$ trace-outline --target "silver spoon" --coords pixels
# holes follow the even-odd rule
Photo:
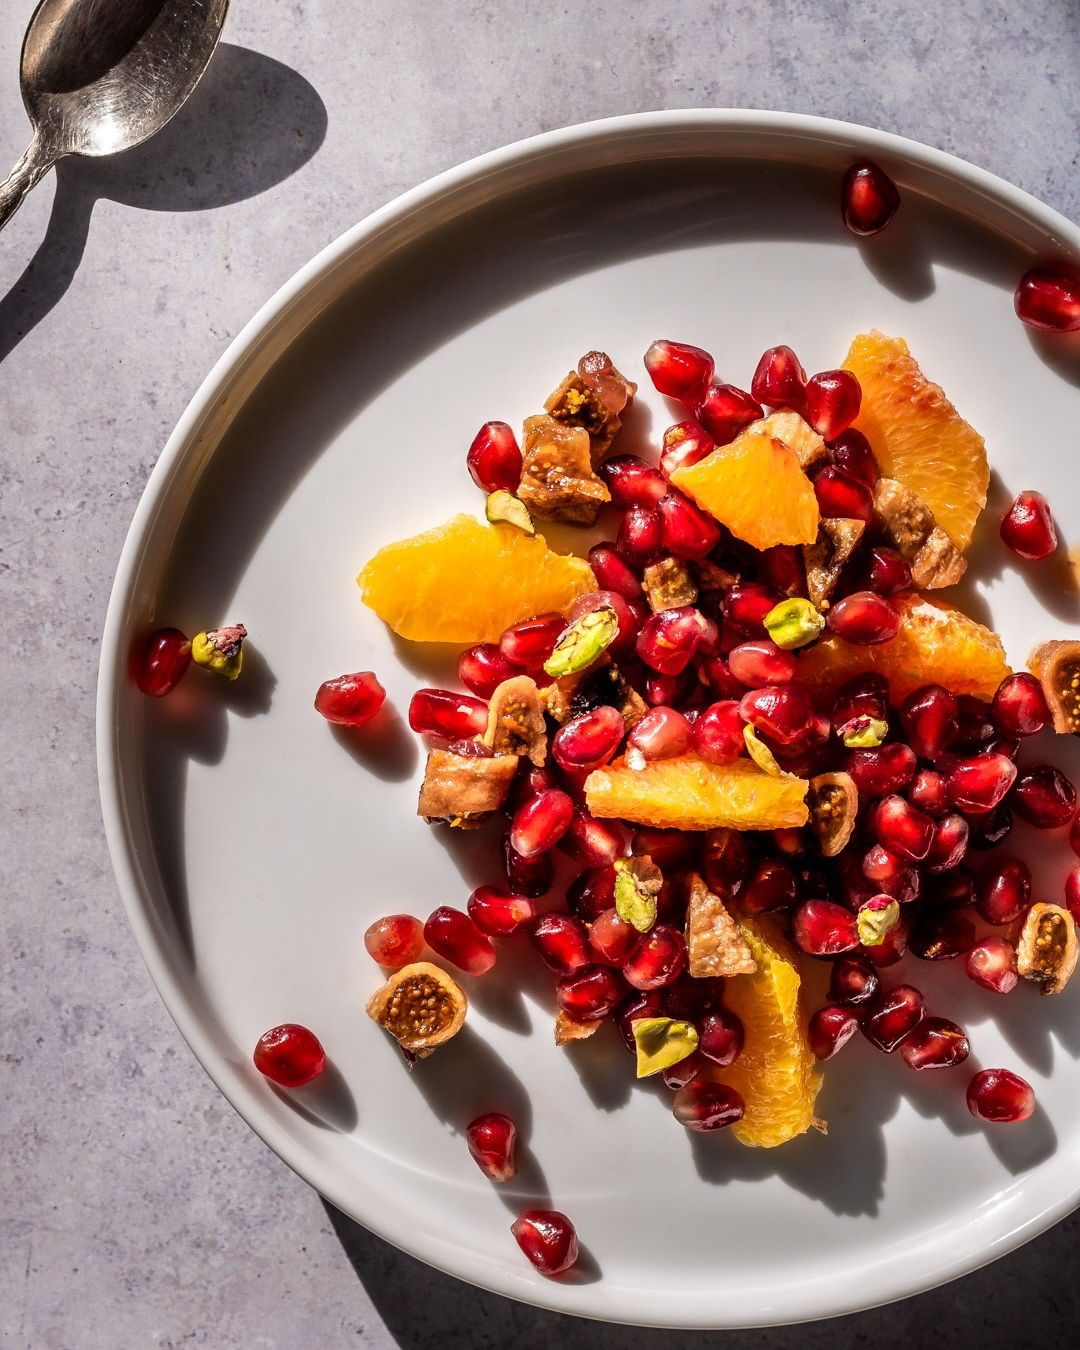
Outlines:
[[[31,144],[0,189],[0,229],[6,224],[31,189],[57,160],[69,154],[103,156],[134,147],[161,129],[186,101],[201,76],[217,44],[230,0],[40,0],[25,34],[21,58],[21,92],[34,132]]]

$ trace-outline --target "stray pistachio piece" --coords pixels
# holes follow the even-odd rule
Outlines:
[[[755,728],[749,723],[744,726],[743,735],[745,744],[750,757],[758,767],[771,776],[780,777],[785,776],[784,772],[770,749],[757,735]]]
[[[529,510],[523,502],[508,491],[500,489],[488,495],[485,506],[486,519],[491,523],[509,523],[516,526],[529,535],[535,535],[535,527]]]
[[[550,656],[544,663],[544,671],[549,675],[557,678],[577,673],[591,666],[613,641],[618,631],[618,618],[613,608],[602,606],[583,615],[569,625],[560,636]]]
[[[899,920],[900,910],[898,902],[893,898],[882,895],[868,900],[859,911],[857,917],[857,931],[861,944],[866,947],[880,946],[888,934]]]
[[[615,906],[618,916],[625,922],[629,923],[639,932],[646,932],[654,926],[657,916],[657,906],[656,897],[663,885],[662,873],[647,855],[617,860],[615,864]]]
[[[793,597],[782,601],[772,608],[764,618],[764,625],[771,639],[778,647],[790,650],[802,647],[814,641],[823,631],[825,624],[824,617],[810,600],[799,597]]]
[[[239,675],[242,667],[242,646],[247,634],[246,627],[242,623],[198,633],[191,641],[191,654],[194,663],[234,681]]]
[[[676,1064],[696,1051],[698,1044],[698,1033],[691,1022],[662,1017],[635,1018],[631,1024],[636,1046],[636,1076],[640,1078],[652,1075]]]
[[[849,748],[873,748],[881,745],[889,731],[889,726],[886,721],[867,716],[860,716],[852,720],[845,729],[842,739],[843,744]]]

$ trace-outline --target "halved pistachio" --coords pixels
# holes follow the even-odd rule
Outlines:
[[[860,716],[852,719],[845,727],[841,738],[844,745],[849,748],[873,748],[881,745],[888,733],[890,727],[886,721],[868,716]]]
[[[824,617],[810,600],[798,596],[781,601],[769,611],[764,620],[764,625],[771,639],[777,646],[788,650],[800,648],[814,641],[824,629],[825,623]]]
[[[772,752],[764,742],[758,738],[755,728],[750,724],[746,724],[742,733],[749,756],[759,768],[772,776],[786,776]]]
[[[198,633],[191,641],[191,655],[195,663],[224,676],[230,680],[235,680],[241,672],[243,655],[242,647],[247,635],[246,627],[241,623]]]
[[[591,666],[602,654],[618,634],[618,618],[613,608],[602,606],[580,616],[563,631],[543,668],[547,674],[557,678],[577,673]]]
[[[615,864],[615,906],[618,916],[625,922],[629,923],[638,931],[643,933],[652,928],[657,916],[657,897],[663,885],[663,875],[648,855],[619,859]]]
[[[900,908],[898,903],[894,898],[883,895],[879,895],[865,902],[858,912],[856,921],[859,940],[863,946],[870,947],[881,945],[889,933],[899,920]]]
[[[638,1078],[646,1077],[673,1066],[696,1051],[698,1044],[698,1033],[692,1022],[662,1017],[635,1018],[631,1024],[635,1042],[637,1063],[636,1074]]]
[[[523,502],[508,491],[499,489],[488,495],[485,505],[485,516],[490,523],[508,523],[516,526],[529,535],[535,535],[535,527],[529,510]]]

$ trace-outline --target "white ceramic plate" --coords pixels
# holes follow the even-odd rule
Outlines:
[[[99,761],[105,822],[121,891],[150,971],[177,1024],[224,1094],[279,1155],[346,1213],[427,1262],[495,1291],[569,1313],[675,1327],[733,1327],[821,1317],[904,1296],[969,1271],[1042,1230],[1076,1205],[1080,1158],[1080,1021],[1075,998],[984,997],[955,969],[914,971],[936,1008],[969,1024],[978,1063],[1014,1065],[1035,1083],[1041,1111],[1024,1127],[979,1129],[962,1104],[966,1072],[916,1076],[859,1040],[831,1070],[819,1106],[832,1128],[771,1152],[742,1150],[731,1137],[693,1137],[673,1124],[662,1089],[632,1085],[625,1056],[608,1033],[567,1053],[552,1046],[550,982],[515,948],[476,990],[467,1033],[410,1076],[362,1006],[380,978],[361,947],[365,925],[381,912],[457,904],[495,871],[476,847],[456,848],[413,816],[422,756],[400,725],[376,747],[335,735],[310,708],[319,681],[347,669],[376,669],[397,709],[441,673],[391,637],[359,603],[353,574],[380,545],[481,505],[463,464],[474,429],[489,417],[520,423],[586,348],[601,347],[639,381],[641,353],[658,334],[708,346],[723,377],[745,385],[762,348],[787,341],[811,370],[838,365],[853,333],[874,326],[907,336],[919,360],[988,439],[997,499],[1029,486],[1049,493],[1066,539],[1080,535],[1074,434],[1078,402],[1074,344],[1035,342],[1012,315],[1011,288],[1032,256],[1080,257],[1080,232],[1056,213],[985,172],[900,138],[816,118],[737,111],[652,113],[551,133],[473,161],[397,199],[331,245],[288,283],[236,339],[191,403],[154,470],[122,553],[104,637],[99,700]],[[156,621],[198,628],[236,619],[249,625],[254,651],[236,687],[194,673],[169,700],[143,700],[124,675],[131,640]],[[963,602],[1002,631],[1014,663],[1039,639],[1076,631],[1077,605],[1041,568],[1013,568],[988,527]],[[290,1097],[270,1089],[249,1063],[256,1036],[282,1019],[316,1028],[335,1064],[324,1083]],[[576,1277],[546,1282],[520,1256],[508,1230],[514,1211],[549,1200],[574,1218],[587,1254]],[[881,162],[902,186],[905,206],[884,236],[859,244],[840,228],[839,173],[862,154]],[[460,1130],[479,1110],[507,1109],[522,1126],[527,1162],[517,1183],[494,1189],[469,1160]],[[1066,864],[1060,844],[1029,837],[1043,894],[1056,898]],[[673,416],[645,381],[631,435],[655,439]]]

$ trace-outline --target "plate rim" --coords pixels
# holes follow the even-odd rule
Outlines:
[[[260,1139],[300,1177],[344,1213],[386,1241],[431,1266],[479,1288],[555,1312],[654,1328],[713,1330],[787,1325],[863,1311],[934,1289],[986,1265],[1036,1237],[1080,1206],[1080,1184],[990,1242],[946,1259],[851,1302],[801,1287],[796,1301],[761,1318],[722,1319],[708,1309],[708,1298],[682,1299],[678,1318],[635,1308],[624,1317],[595,1301],[590,1307],[587,1287],[577,1287],[581,1305],[569,1306],[557,1281],[519,1282],[455,1268],[436,1255],[425,1234],[370,1214],[361,1215],[335,1182],[336,1170],[281,1127],[230,1070],[199,1013],[174,975],[145,901],[128,831],[118,751],[117,694],[129,661],[120,644],[138,573],[161,505],[176,475],[198,444],[198,432],[276,329],[341,264],[420,211],[487,177],[566,156],[594,140],[617,139],[626,133],[698,130],[716,135],[718,157],[724,135],[769,131],[833,142],[868,157],[891,156],[961,182],[1042,229],[1059,253],[1080,255],[1080,227],[1026,191],[960,157],[897,134],[817,115],[737,108],[693,108],[635,113],[587,121],[543,132],[474,156],[425,180],[372,211],[317,252],[271,295],[226,346],[184,409],[149,476],[126,533],[109,598],[101,645],[96,703],[96,757],[105,836],[119,893],[149,975],[175,1026],[222,1095]]]

